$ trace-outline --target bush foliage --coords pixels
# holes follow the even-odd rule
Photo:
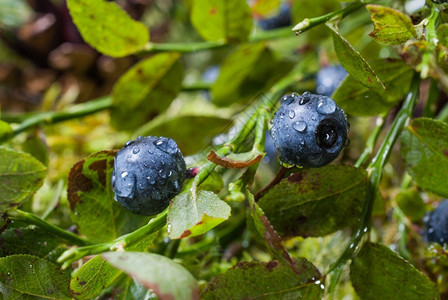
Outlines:
[[[2,212],[0,242],[0,278],[2,298],[101,299],[340,299],[344,297],[367,299],[436,299],[448,297],[448,253],[443,245],[426,241],[424,219],[448,194],[448,94],[448,5],[415,0],[357,0],[349,2],[337,0],[254,1],[236,0],[107,1],[103,0],[32,1],[4,0],[0,5],[0,105],[0,208]],[[315,92],[317,71],[331,65],[341,65],[348,73],[331,96],[349,117],[351,142],[333,163],[319,168],[283,167],[267,130],[284,94]],[[186,161],[188,174],[183,189],[162,213],[147,217],[133,214],[115,202],[111,182],[115,154],[129,140],[148,135],[174,138]]]

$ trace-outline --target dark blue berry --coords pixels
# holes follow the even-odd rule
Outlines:
[[[145,215],[152,215],[162,212],[169,204],[171,199],[181,191],[185,178],[186,168],[184,159],[174,140],[164,137],[140,137],[135,140],[127,142],[125,145],[117,154],[114,161],[114,167],[111,181],[113,190],[115,194],[115,200],[127,209],[136,214]]]
[[[322,95],[331,96],[333,93],[339,86],[346,76],[347,74],[346,70],[341,66],[336,65],[332,66],[328,66],[321,69],[317,72],[316,77],[316,93]]]
[[[303,167],[320,167],[329,163],[334,160],[348,143],[347,135],[349,130],[349,126],[344,111],[338,107],[332,99],[326,96],[312,94],[307,91],[300,96],[296,93],[289,94],[282,97],[280,107],[276,113],[274,119],[271,121],[272,127],[270,131],[277,149],[279,153],[281,162],[286,165],[295,165]]]
[[[424,234],[425,239],[429,242],[436,242],[440,244],[448,243],[448,201],[445,200],[440,203],[436,209],[429,214],[424,217],[424,222],[426,227]]]

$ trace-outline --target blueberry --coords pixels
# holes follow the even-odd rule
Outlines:
[[[424,234],[424,238],[429,242],[436,242],[440,244],[444,244],[444,243],[448,242],[448,201],[445,200],[440,203],[436,209],[429,214],[425,216],[423,220],[426,226]]]
[[[349,127],[344,111],[338,107],[332,99],[326,96],[312,94],[307,91],[300,96],[296,93],[289,94],[282,97],[280,107],[276,113],[274,119],[271,121],[272,127],[270,131],[276,147],[279,152],[281,162],[285,165],[295,165],[303,167],[320,167],[329,163],[335,159],[343,148],[348,144],[347,133],[348,135]]]
[[[111,182],[113,190],[115,194],[115,200],[127,209],[136,214],[145,215],[153,215],[161,212],[168,206],[171,199],[181,191],[185,178],[186,168],[184,159],[175,141],[169,138],[149,136],[150,137],[140,137],[135,140],[129,141],[125,145],[116,155],[114,161],[114,167]]]
[[[317,72],[316,77],[316,92],[321,95],[331,96],[333,93],[339,86],[346,76],[347,74],[346,70],[342,66],[338,65],[328,66],[321,69]]]
[[[278,14],[270,18],[258,20],[258,25],[264,30],[269,30],[283,27],[290,26],[292,23],[290,8],[290,6],[288,3],[284,3],[280,8]]]

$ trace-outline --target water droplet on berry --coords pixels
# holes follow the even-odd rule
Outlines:
[[[167,176],[165,169],[160,169],[159,172],[160,177],[162,178],[166,178],[166,174]]]
[[[294,100],[294,95],[292,94],[290,95],[286,95],[281,98],[281,105],[287,105],[291,104]]]
[[[297,131],[301,133],[305,132],[305,131],[307,127],[307,126],[306,122],[302,121],[298,121],[293,123],[293,128]]]
[[[134,147],[132,152],[135,154],[139,153],[140,149],[139,147]]]
[[[310,96],[311,96],[310,92],[304,92],[301,96],[299,101],[299,105],[303,105],[309,102],[310,100]]]
[[[112,175],[111,179],[111,183],[112,189],[115,185],[115,181],[116,181],[115,175]]]
[[[171,177],[172,173],[173,173],[171,169],[168,174],[168,177]]]
[[[331,99],[326,97],[319,99],[316,109],[318,113],[323,114],[331,114],[335,112],[336,110],[336,106],[335,102]]]
[[[155,151],[151,148],[149,148],[148,151],[148,153],[153,154],[154,152]]]
[[[294,110],[290,110],[288,114],[290,119],[293,119],[295,117],[295,113]]]
[[[126,180],[127,175],[128,177],[128,173],[129,172],[125,171],[121,173],[121,178],[125,180]]]
[[[270,121],[271,126],[274,122],[274,120],[272,118]]]
[[[128,147],[130,145],[134,143],[134,140],[131,140],[127,142],[126,143],[124,147]]]
[[[157,190],[155,190],[152,194],[152,198],[156,200],[160,200],[161,199],[161,195],[159,191]]]

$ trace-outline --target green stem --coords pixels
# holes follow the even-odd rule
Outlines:
[[[363,3],[359,1],[355,1],[357,2],[352,3],[346,7],[315,18],[306,18],[302,21],[293,27],[292,31],[294,31],[298,35],[319,25],[326,22],[335,17],[341,15],[342,18],[354,12],[360,8],[372,2],[367,2]]]
[[[207,41],[203,42],[174,43],[148,43],[142,53],[155,52],[171,51],[183,53],[190,53],[200,51],[217,49],[218,48],[222,48],[231,45],[223,41]],[[266,31],[261,31],[250,37],[249,36],[248,42],[255,42],[268,40],[272,40],[292,36],[289,28],[283,28],[274,30]]]
[[[81,237],[80,237],[73,233],[60,228],[41,219],[35,215],[21,210],[15,209],[16,210],[6,211],[6,217],[10,220],[14,221],[23,222],[27,224],[35,225],[60,238],[72,244],[81,246],[86,245],[92,244],[87,240]]]
[[[151,52],[159,52],[170,51],[183,53],[187,53],[205,50],[210,50],[223,47],[227,45],[225,42],[217,41],[219,42],[199,42],[177,43],[148,43],[145,48],[142,52],[144,53]]]
[[[334,264],[331,265],[328,272],[337,277],[340,276],[339,272],[341,272],[347,260],[351,259],[356,251],[361,240],[370,229],[373,206],[378,187],[380,182],[383,168],[387,162],[397,138],[412,115],[413,110],[419,98],[419,92],[420,78],[418,73],[414,73],[411,88],[405,100],[392,125],[378,151],[368,167],[369,178],[363,210],[362,216],[355,232],[343,253]],[[333,280],[330,284],[334,285],[338,282]],[[330,286],[330,290],[334,290],[334,286]]]
[[[372,153],[374,149],[375,145],[380,133],[382,130],[384,126],[384,117],[378,117],[376,121],[376,125],[375,127],[368,138],[366,142],[366,146],[363,152],[360,156],[359,158],[354,165],[355,167],[359,167],[363,165],[367,160]]]
[[[24,131],[38,125],[53,124],[90,115],[103,110],[110,108],[112,105],[112,100],[110,96],[105,97],[101,98],[84,103],[75,105],[65,110],[61,111],[54,111],[46,112],[35,114],[24,120],[18,127],[14,129],[12,133],[0,139],[0,143],[10,139],[15,136]]]
[[[113,251],[133,245],[145,237],[158,231],[164,227],[166,223],[168,208],[149,221],[149,223],[142,227],[128,234],[122,236],[110,242],[75,248],[68,249],[56,260],[60,263],[63,263],[63,268],[68,267],[73,262],[85,256],[97,254],[108,251]]]

